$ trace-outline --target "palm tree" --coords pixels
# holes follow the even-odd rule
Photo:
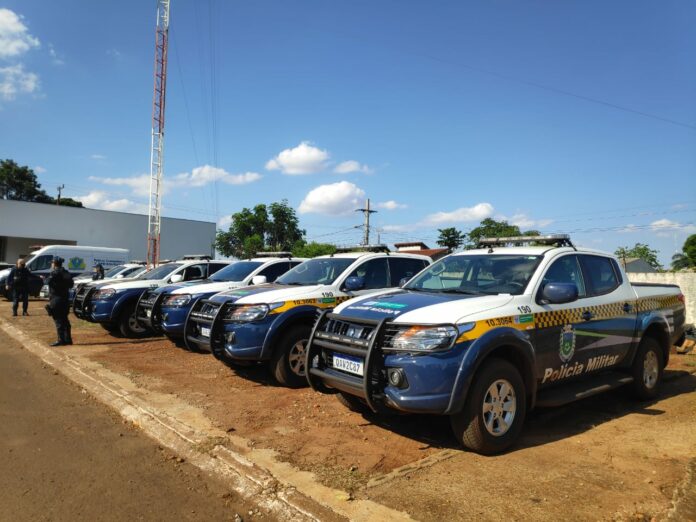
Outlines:
[[[678,252],[680,253],[675,253],[672,257],[671,265],[673,270],[681,270],[687,268],[691,266],[690,259],[682,252]]]

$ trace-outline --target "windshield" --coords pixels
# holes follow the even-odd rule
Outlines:
[[[146,272],[146,268],[143,266],[139,267],[131,268],[124,270],[125,271],[121,274],[125,279],[126,277],[131,278],[135,278]]]
[[[539,256],[502,255],[458,255],[447,257],[435,263],[410,281],[404,288],[416,290],[451,293],[476,294],[507,294],[518,295],[522,293],[526,287],[542,257]]]
[[[167,276],[175,270],[181,267],[183,265],[176,263],[169,263],[158,267],[153,269],[141,277],[140,279],[147,280],[157,280],[166,278]]]
[[[246,261],[239,261],[231,264],[220,270],[209,278],[212,281],[220,282],[221,281],[242,281],[254,270],[263,264],[262,262]]]
[[[319,258],[306,261],[300,264],[283,275],[276,280],[276,284],[297,285],[332,284],[339,275],[356,260],[353,258]]]
[[[104,277],[106,278],[110,277],[114,277],[116,275],[125,268],[124,267],[123,265],[117,265],[105,272]]]

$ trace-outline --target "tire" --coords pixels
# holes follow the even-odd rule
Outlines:
[[[110,323],[99,323],[101,327],[109,333],[113,335],[119,335],[120,333],[118,324]]]
[[[452,428],[456,437],[463,446],[479,454],[490,455],[502,452],[515,443],[522,429],[526,413],[526,389],[519,370],[506,360],[493,358],[483,363],[478,371],[472,384],[462,412],[452,415],[450,419]],[[501,392],[505,395],[501,402],[500,396]]]
[[[632,389],[634,397],[641,400],[649,400],[655,398],[659,392],[663,373],[663,352],[659,342],[653,337],[644,337],[640,343],[631,369],[631,373],[633,377]]]
[[[368,413],[372,413],[371,409],[367,405],[366,403],[359,398],[349,394],[342,392],[338,392],[336,396],[339,402],[351,411],[363,414]]]
[[[125,305],[117,321],[119,331],[122,336],[128,338],[142,338],[151,334],[151,331],[141,326],[138,322],[135,315],[135,304]]]
[[[311,328],[307,326],[295,326],[282,336],[277,344],[270,363],[270,368],[275,379],[281,384],[293,388],[308,386],[305,373],[305,352],[307,343],[311,333]]]

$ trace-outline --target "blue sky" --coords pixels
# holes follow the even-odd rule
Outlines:
[[[580,245],[613,251],[617,246],[645,242],[658,250],[664,263],[696,227],[696,33],[692,30],[696,6],[682,2],[571,2],[277,1],[172,0],[166,130],[164,215],[225,222],[225,217],[241,208],[286,199],[298,210],[307,238],[353,245],[361,239],[361,216],[354,211],[368,196],[380,212],[372,216],[384,242],[424,240],[433,247],[438,228],[454,226],[467,231],[488,215],[547,232],[569,232]],[[154,44],[155,2],[5,0],[0,5],[0,156],[35,168],[44,187],[53,195],[58,184],[66,184],[65,195],[81,198],[88,207],[141,212],[147,205]]]

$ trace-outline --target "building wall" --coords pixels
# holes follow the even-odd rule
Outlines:
[[[639,282],[665,284],[677,284],[680,288],[686,299],[686,323],[696,324],[696,272],[667,272],[665,273],[627,273],[628,277],[631,282]]]
[[[148,217],[144,215],[5,200],[0,200],[0,238],[4,237],[4,259],[13,261],[21,254],[27,254],[26,249],[29,245],[46,244],[70,244],[94,246],[128,248],[132,259],[145,259],[147,254],[147,231]],[[188,254],[203,254],[212,255],[216,228],[215,223],[171,218],[162,218],[160,258],[172,259]]]

